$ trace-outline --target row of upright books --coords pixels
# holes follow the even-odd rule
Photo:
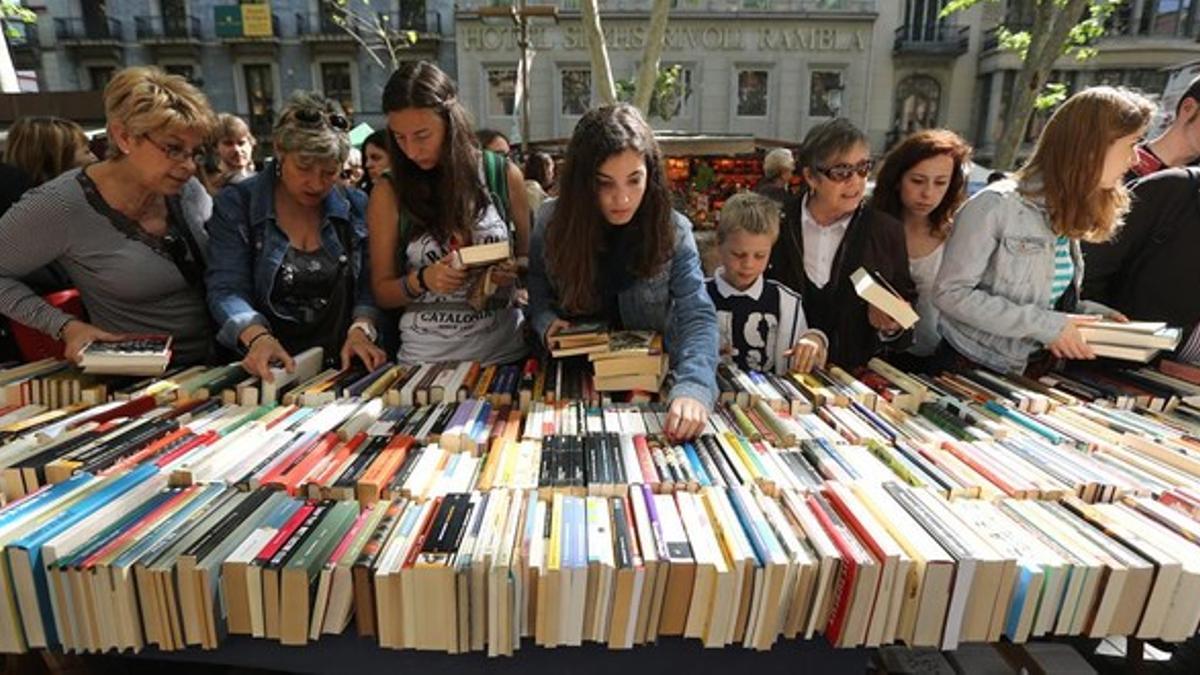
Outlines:
[[[721,367],[722,398],[703,435],[678,443],[663,435],[664,404],[618,401],[586,385],[587,397],[558,396],[564,362],[532,362],[490,369],[493,382],[506,369],[533,383],[528,398],[459,383],[490,371],[475,364],[388,366],[373,373],[334,372],[307,374],[265,400],[245,397],[246,376],[235,366],[187,371],[140,383],[92,380],[59,364],[32,364],[0,371],[7,405],[0,410],[0,486],[8,502],[0,514],[0,651],[55,647],[77,652],[218,646],[225,635],[244,634],[298,645],[352,628],[386,647],[507,655],[524,645],[563,646],[594,642],[622,649],[676,635],[708,645],[768,649],[779,639],[822,637],[837,647],[901,643],[953,650],[958,644],[1059,635],[1125,635],[1176,641],[1195,635],[1200,619],[1200,421],[1186,366],[1060,373],[1034,380],[980,371],[931,377],[900,372],[880,360],[853,374],[838,368],[785,378]],[[53,408],[40,397],[74,379],[93,394]]]

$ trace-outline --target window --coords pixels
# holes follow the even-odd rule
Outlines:
[[[1158,69],[1151,69],[1144,68],[1127,71],[1126,85],[1147,95],[1157,97],[1161,95],[1166,86],[1168,78],[1168,73]]]
[[[769,89],[769,71],[757,69],[744,69],[737,72],[737,102],[736,115],[744,117],[766,117],[768,113]]]
[[[657,92],[652,98],[649,109],[650,115],[667,121],[679,117],[692,117],[692,112],[693,76],[693,71],[691,67],[680,64],[662,64],[662,70],[666,71],[678,67],[678,74],[674,87]]]
[[[172,37],[186,37],[189,33],[187,10],[185,0],[160,0],[160,7],[162,18],[164,35]]]
[[[1190,32],[1189,25],[1193,15],[1192,0],[1150,0],[1143,5],[1141,23],[1141,33],[1146,34],[1164,36],[1171,36],[1184,35]]]
[[[838,117],[842,113],[844,85],[841,71],[813,71],[811,75],[809,103],[809,116],[818,117]]]
[[[246,100],[248,104],[251,132],[258,138],[267,138],[271,135],[275,114],[273,109],[275,98],[272,70],[270,64],[244,64],[243,69]]]
[[[322,91],[326,97],[339,103],[347,115],[354,115],[354,101],[350,62],[328,62],[320,64],[320,75]]]
[[[942,23],[940,16],[944,0],[906,0],[904,33],[906,38],[910,40],[926,42],[936,40],[939,34],[939,27]]]
[[[514,116],[517,79],[518,74],[515,67],[503,67],[486,69],[487,91],[486,111],[489,116]]]
[[[936,127],[940,105],[941,88],[936,79],[927,75],[912,75],[899,82],[896,93],[896,128],[902,136],[919,130]]]
[[[561,115],[566,116],[580,116],[587,112],[591,103],[591,73],[589,69],[583,68],[569,68],[560,70],[561,92]]]
[[[90,83],[92,91],[102,91],[107,85],[112,78],[115,72],[115,67],[111,66],[92,66],[87,68]]]

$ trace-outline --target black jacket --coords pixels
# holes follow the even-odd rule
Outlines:
[[[1200,315],[1200,168],[1176,168],[1155,173],[1136,182],[1132,188],[1132,205],[1124,224],[1109,243],[1084,245],[1085,269],[1082,297],[1100,302],[1120,311],[1133,320],[1161,321],[1184,328],[1185,336],[1196,328]]]
[[[913,332],[907,331],[895,340],[884,343],[868,321],[867,304],[855,292],[849,276],[860,267],[878,272],[909,302],[915,304],[917,293],[909,272],[905,233],[901,224],[890,216],[862,205],[852,218],[834,260],[829,282],[822,290],[813,286],[805,274],[801,215],[803,193],[796,201],[771,255],[771,263],[765,275],[800,293],[809,325],[825,332],[830,341],[829,363],[849,368],[863,365],[872,357],[886,351],[902,351],[911,345]]]

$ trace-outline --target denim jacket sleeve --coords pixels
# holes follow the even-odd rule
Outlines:
[[[933,288],[934,303],[943,316],[987,333],[1010,338],[1029,338],[1048,345],[1059,336],[1066,324],[1066,315],[1034,304],[1021,304],[991,292],[985,282],[1004,233],[1006,219],[1015,216],[1006,212],[1005,197],[997,193],[985,191],[968,201],[958,213],[953,231],[947,243],[942,264]]]
[[[669,395],[669,401],[684,396],[697,400],[711,410],[715,404],[718,394],[716,374],[719,357],[719,332],[714,305],[705,287],[699,256],[690,221],[681,214],[675,213],[676,238],[674,252],[670,261],[669,286],[671,301],[669,333],[670,365],[675,380]]]
[[[236,349],[238,336],[250,325],[269,327],[268,319],[254,308],[254,285],[252,264],[254,257],[248,233],[250,221],[248,192],[232,185],[226,187],[218,194],[213,207],[213,214],[207,226],[209,235],[206,280],[208,307],[218,326],[217,340],[227,347]]]
[[[354,252],[359,261],[355,281],[355,302],[352,314],[354,319],[365,318],[377,325],[382,318],[382,314],[375,301],[371,284],[369,240],[365,218],[367,199],[366,194],[357,189],[349,189],[347,195],[351,206],[349,216],[351,228],[350,235],[353,239]]]
[[[535,215],[535,222],[530,242],[527,281],[529,296],[530,319],[538,341],[543,341],[546,331],[558,315],[554,308],[558,302],[547,275],[545,259],[545,241],[546,225],[553,211],[555,200],[549,198]]]

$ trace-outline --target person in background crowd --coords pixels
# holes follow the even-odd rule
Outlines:
[[[298,92],[281,112],[273,133],[275,156],[271,169],[223,190],[218,196],[209,228],[208,304],[219,327],[218,340],[227,347],[244,349],[243,368],[270,381],[270,367],[279,363],[290,371],[294,366],[293,355],[313,347],[323,347],[327,362],[337,362],[343,370],[357,357],[370,371],[386,361],[385,353],[375,345],[377,311],[370,286],[369,255],[365,224],[366,196],[359,190],[337,185],[350,148],[347,121],[337,103],[314,93]]]
[[[104,90],[110,156],[106,160],[69,171],[35,189],[0,218],[0,313],[64,342],[67,358],[77,359],[82,346],[94,340],[118,340],[122,334],[168,333],[174,336],[174,362],[184,365],[206,361],[211,352],[211,332],[203,291],[205,220],[211,209],[211,198],[194,176],[204,144],[216,120],[203,94],[186,80],[151,67],[131,67],[118,72]],[[71,317],[43,301],[18,278],[53,261],[61,262],[80,295],[90,322]]]
[[[904,330],[889,316],[859,298],[849,277],[861,267],[879,275],[907,301],[916,302],[916,291],[909,273],[903,226],[892,217],[863,204],[867,178],[873,165],[865,135],[846,119],[834,119],[811,128],[801,147],[801,163],[805,185],[773,251],[767,275],[801,294],[810,325],[823,331],[829,340],[829,362],[846,368],[858,367],[885,350],[903,351],[911,344],[912,332]]]
[[[884,160],[877,177],[875,190],[870,203],[872,208],[900,220],[904,227],[910,274],[916,286],[918,320],[909,352],[918,357],[931,357],[940,342],[937,311],[932,299],[932,289],[945,249],[944,244],[951,231],[953,215],[966,198],[966,163],[970,160],[971,149],[964,140],[952,131],[938,129],[920,131],[907,137],[891,150]]]
[[[228,184],[236,184],[256,174],[253,159],[253,153],[256,142],[246,122],[238,116],[226,113],[218,116],[218,124],[215,140],[217,156],[217,174],[212,180],[214,190],[218,190]]]
[[[791,370],[806,373],[825,364],[827,340],[821,331],[809,329],[799,294],[774,280],[764,279],[763,273],[769,262],[771,249],[779,235],[780,212],[776,203],[765,195],[743,192],[732,196],[722,207],[718,223],[717,236],[721,265],[706,283],[706,289],[716,308],[723,357],[732,360],[740,369],[773,372],[782,376]]]
[[[779,204],[781,211],[781,228],[786,229],[788,226],[786,218],[799,212],[799,198],[791,190],[791,183],[795,169],[795,156],[789,148],[775,148],[766,154],[763,161],[763,179],[754,189],[754,191],[770,198]]]
[[[365,174],[363,166],[363,159],[361,151],[357,148],[351,147],[340,175],[340,184],[344,187],[358,187],[363,181]]]
[[[18,169],[23,173],[28,189],[42,184],[71,169],[96,162],[97,158],[92,154],[82,127],[72,121],[55,117],[26,117],[17,120],[8,131],[4,156],[5,163]],[[6,204],[0,203],[0,215],[12,204]]]
[[[533,152],[525,162],[524,173],[526,191],[531,213],[536,213],[546,199],[555,190],[555,164],[550,155],[544,152]]]
[[[990,185],[971,198],[958,213],[934,287],[934,303],[941,313],[940,330],[944,340],[933,360],[943,368],[958,369],[975,362],[1002,372],[1041,371],[1048,363],[1041,353],[1046,347],[1055,358],[1090,359],[1095,355],[1077,327],[1095,317],[1076,314],[1101,314],[1120,321],[1124,317],[1098,304],[1079,301],[1079,285],[1084,276],[1079,240],[1104,241],[1118,228],[1130,201],[1122,178],[1136,157],[1136,145],[1149,121],[1154,106],[1138,94],[1109,87],[1093,87],[1072,96],[1053,114],[1038,140],[1031,158],[1013,178]]]
[[[991,171],[987,177],[986,182],[989,185],[996,182],[1007,179],[1010,175],[1006,172],[1002,171]]]
[[[391,168],[387,145],[387,129],[380,129],[375,131],[363,141],[360,149],[362,156],[365,175],[362,181],[362,188],[369,193],[373,185],[381,180],[381,176]]]
[[[478,244],[508,242],[515,258],[527,255],[529,214],[521,171],[502,156],[487,150],[481,151],[454,82],[435,65],[424,61],[405,64],[392,75],[384,89],[382,106],[387,115],[392,170],[389,179],[375,184],[368,210],[374,295],[384,308],[405,307],[400,323],[400,361],[418,363],[470,360],[491,364],[511,362],[526,355],[522,312],[508,302],[518,272],[515,260],[476,269],[460,269],[455,263],[457,248]]]
[[[1081,297],[1105,304],[1137,320],[1162,321],[1185,330],[1184,336],[1174,357],[1192,363],[1200,363],[1200,292],[1200,266],[1196,263],[1200,249],[1200,168],[1184,167],[1163,170],[1134,182],[1131,187],[1131,206],[1121,230],[1107,243],[1084,243],[1083,256],[1086,264]],[[1189,289],[1183,292],[1170,292],[1177,289]]]
[[[651,129],[638,110],[626,103],[589,110],[578,122],[567,150],[558,199],[540,209],[530,252],[529,284],[531,319],[536,336],[546,344],[559,331],[584,318],[605,320],[612,329],[653,330],[662,333],[674,380],[668,396],[669,410],[663,430],[672,438],[691,438],[702,432],[717,397],[715,373],[718,362],[718,332],[714,307],[705,289],[691,224],[685,216],[673,210],[661,151]]]
[[[476,132],[477,139],[480,147],[486,150],[489,150],[506,157],[512,152],[511,146],[508,137],[504,134],[496,130],[490,129],[481,129]]]
[[[1168,168],[1179,167],[1194,163],[1200,156],[1200,75],[1193,79],[1176,104],[1174,117],[1166,131],[1155,138],[1138,145],[1136,160],[1124,177],[1124,182],[1129,183],[1137,179]]]

